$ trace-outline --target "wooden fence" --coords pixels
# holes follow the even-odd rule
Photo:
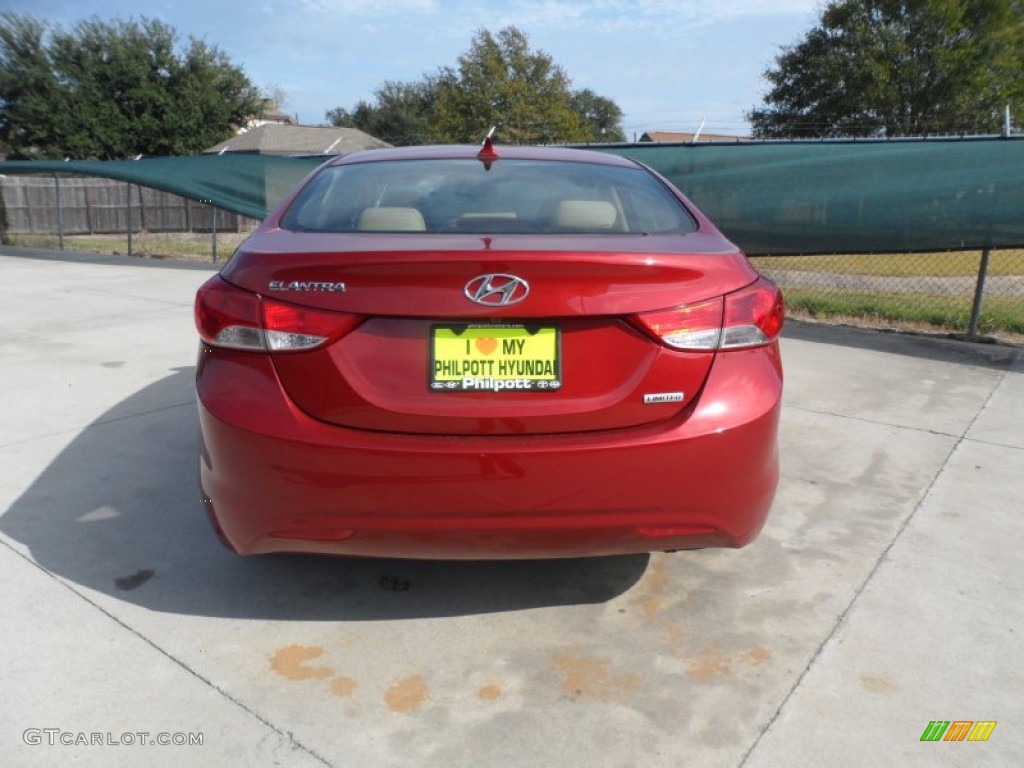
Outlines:
[[[150,188],[110,179],[73,176],[0,176],[0,192],[6,215],[6,230],[12,234],[102,234],[127,232],[129,219],[134,232],[211,232],[215,226],[219,232],[246,232],[258,225],[259,221],[188,199]]]

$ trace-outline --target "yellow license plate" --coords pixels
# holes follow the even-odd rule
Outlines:
[[[431,330],[429,388],[435,391],[557,391],[562,385],[559,329],[551,326],[503,325],[434,325]]]

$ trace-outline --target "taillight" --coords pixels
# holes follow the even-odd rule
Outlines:
[[[672,347],[691,350],[716,350],[720,344],[723,310],[723,297],[717,298],[668,310],[643,314],[636,316],[640,323],[660,340]]]
[[[749,347],[770,343],[778,337],[782,330],[784,319],[784,304],[781,290],[768,279],[762,277],[749,286],[726,296],[723,335],[720,349],[725,349]]]
[[[199,288],[195,302],[195,323],[201,339],[209,345],[228,348],[260,350],[265,349],[260,320],[259,296],[237,288],[218,276],[214,276]]]
[[[307,308],[267,299],[263,299],[263,316],[267,345],[272,351],[293,351],[310,349],[331,340],[337,339],[353,328],[359,321],[358,316]]]
[[[762,277],[749,286],[724,296],[671,309],[637,315],[636,319],[641,326],[665,344],[678,349],[703,351],[708,350],[745,348],[770,343],[778,337],[783,325],[784,306],[781,292],[773,282]]]
[[[354,328],[360,318],[349,314],[306,308],[260,297],[256,294],[234,286],[216,275],[197,291],[195,306],[195,321],[201,339],[211,346],[260,351],[295,351],[308,350],[338,338]]]

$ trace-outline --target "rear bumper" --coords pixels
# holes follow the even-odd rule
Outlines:
[[[245,554],[288,551],[368,556],[483,559],[582,556],[748,544],[759,532],[768,513],[778,479],[777,430],[782,381],[777,345],[718,355],[697,405],[671,421],[641,428],[551,437],[444,437],[396,435],[347,429],[312,420],[286,397],[267,356],[220,350],[202,356],[197,377],[202,442],[199,478],[215,525],[233,550]]]

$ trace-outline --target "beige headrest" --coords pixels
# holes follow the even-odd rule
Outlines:
[[[617,211],[612,203],[605,201],[579,200],[564,200],[559,203],[556,216],[556,225],[560,227],[579,229],[610,229],[614,224],[617,217]]]
[[[419,210],[411,207],[371,207],[363,210],[360,214],[356,229],[368,231],[425,231],[426,227],[424,218]]]

